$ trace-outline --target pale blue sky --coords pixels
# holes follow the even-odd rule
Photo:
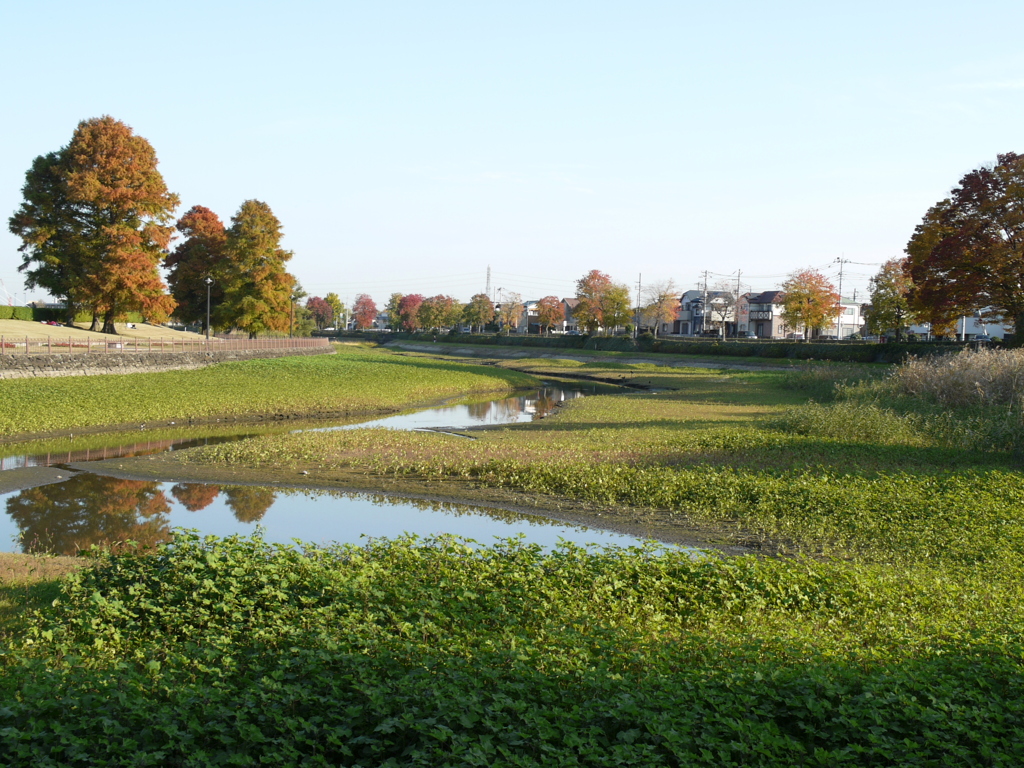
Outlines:
[[[487,264],[495,271],[494,285],[532,297],[572,294],[575,279],[596,268],[625,283],[671,277],[685,290],[710,269],[713,281],[742,269],[742,283],[757,291],[774,288],[792,270],[813,265],[837,276],[836,258],[849,259],[843,293],[862,295],[875,264],[900,254],[920,217],[968,171],[1007,151],[1024,152],[1024,5],[1019,2],[698,3],[680,2],[181,2],[163,5],[120,2],[7,2],[0,4],[0,52],[7,117],[0,124],[0,278],[21,301],[18,241],[5,230],[32,158],[65,145],[79,120],[109,113],[155,145],[167,183],[187,207],[206,204],[227,222],[245,198],[265,200],[283,222],[293,271],[311,295],[369,293],[381,304],[391,292],[449,293],[463,300],[484,288]]]

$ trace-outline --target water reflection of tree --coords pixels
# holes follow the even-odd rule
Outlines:
[[[6,504],[7,512],[20,528],[23,551],[72,555],[91,546],[113,547],[122,542],[131,540],[146,548],[172,540],[168,517],[170,506],[158,483],[108,478],[84,473],[64,482],[26,490],[9,499]]]
[[[244,523],[251,523],[258,522],[274,502],[276,497],[276,491],[270,488],[254,486],[228,486],[223,488],[223,492],[226,498],[226,503],[238,521]]]
[[[534,418],[541,418],[550,415],[561,400],[561,394],[560,390],[541,389],[538,393],[538,397],[534,402]]]
[[[175,499],[190,512],[195,512],[203,510],[211,504],[220,492],[220,486],[190,483],[178,483],[171,488],[171,492]]]
[[[484,421],[491,409],[492,401],[485,401],[487,402],[471,403],[467,404],[467,411],[470,417],[476,420]]]

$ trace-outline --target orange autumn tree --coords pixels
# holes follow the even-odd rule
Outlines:
[[[94,310],[94,326],[101,315],[104,333],[115,333],[114,322],[133,310],[156,322],[166,320],[176,303],[167,293],[158,269],[173,235],[172,217],[179,198],[168,190],[159,171],[155,150],[145,138],[135,135],[129,125],[105,115],[80,122],[66,148],[36,159],[23,187],[24,202],[9,222],[11,232],[22,238],[23,265],[28,285],[39,285],[66,299],[70,316],[73,307],[88,307]]]
[[[553,327],[562,323],[565,319],[565,314],[563,305],[560,299],[555,296],[550,295],[542,298],[538,301],[537,308],[538,325],[547,332]]]
[[[809,268],[792,273],[780,288],[784,291],[782,317],[790,328],[804,327],[805,331],[818,330],[835,320],[842,311],[839,293],[828,279],[816,270]],[[809,338],[810,334],[805,332],[805,337]]]

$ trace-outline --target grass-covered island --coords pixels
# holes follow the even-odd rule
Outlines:
[[[716,538],[760,551],[749,556],[698,558],[648,549],[589,552],[568,546],[550,553],[517,541],[476,548],[448,539],[381,541],[362,547],[283,549],[254,539],[206,540],[180,535],[171,549],[106,557],[64,579],[59,598],[51,581],[18,588],[22,606],[58,598],[39,615],[13,609],[6,613],[0,760],[13,765],[202,765],[487,766],[1018,765],[1024,762],[1024,503],[1020,460],[1024,431],[1016,388],[1023,362],[1015,352],[910,363],[893,371],[824,365],[797,372],[702,371],[600,361],[506,360],[488,369],[493,376],[513,367],[535,376],[574,375],[656,387],[659,391],[576,399],[542,422],[471,432],[472,437],[365,430],[276,434],[173,453],[163,461],[136,462],[135,471],[268,476],[309,472],[309,482],[426,482],[451,497],[498,489],[638,516],[662,526],[706,527]],[[409,355],[402,362],[447,376],[455,362]],[[396,357],[365,351],[367,365]]]

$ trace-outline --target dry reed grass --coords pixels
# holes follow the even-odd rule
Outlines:
[[[892,378],[898,391],[903,394],[924,398],[948,407],[991,406],[1016,406],[1021,404],[1024,381],[1024,349],[998,350],[964,351],[954,355],[945,355],[911,359],[896,369]]]

